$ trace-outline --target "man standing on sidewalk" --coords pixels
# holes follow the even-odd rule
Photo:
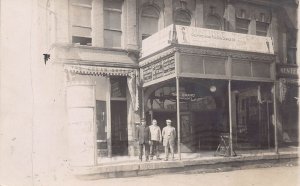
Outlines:
[[[153,119],[152,124],[149,128],[150,128],[151,139],[150,146],[150,158],[152,161],[154,154],[156,155],[156,159],[158,160],[160,159],[159,156],[159,152],[158,150],[159,144],[162,140],[161,134],[161,130],[159,126],[157,126],[157,120]]]
[[[146,126],[146,122],[145,119],[143,119],[141,120],[141,124],[137,129],[137,138],[139,145],[139,160],[142,161],[143,151],[145,147],[145,157],[146,161],[149,161],[149,149],[150,135],[150,130],[148,126]]]
[[[172,120],[168,119],[166,121],[167,126],[163,128],[162,133],[163,141],[163,145],[165,148],[165,161],[168,161],[169,149],[170,147],[172,158],[173,161],[174,159],[174,150],[175,144],[176,132],[175,128],[171,126],[171,121]]]

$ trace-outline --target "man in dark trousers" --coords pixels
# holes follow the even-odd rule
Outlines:
[[[137,129],[137,135],[136,135],[139,145],[139,157],[140,161],[142,161],[143,151],[144,147],[145,149],[145,155],[146,161],[149,161],[149,153],[150,145],[149,147],[150,139],[150,130],[148,126],[146,126],[146,122],[145,119],[143,119],[141,120],[141,124]]]

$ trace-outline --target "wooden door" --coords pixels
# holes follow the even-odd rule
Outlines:
[[[111,133],[112,143],[112,155],[127,155],[128,153],[128,138],[127,117],[127,105],[126,101],[111,101],[111,127],[112,135]]]

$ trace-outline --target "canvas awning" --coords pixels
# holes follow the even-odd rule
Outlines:
[[[65,65],[64,68],[66,71],[71,73],[83,75],[103,76],[122,76],[135,77],[137,74],[137,70],[135,69],[124,68],[110,67],[89,66],[87,66],[89,65]]]
[[[114,76],[123,76],[127,77],[127,83],[130,95],[132,100],[131,101],[132,106],[135,111],[138,111],[139,107],[139,101],[138,103],[139,97],[139,93],[138,89],[139,85],[139,80],[138,69],[121,68],[111,67],[90,66],[86,65],[65,65],[64,68],[67,73],[72,76],[77,74],[80,75],[105,76],[103,77]],[[73,79],[69,77],[68,77],[68,79]]]

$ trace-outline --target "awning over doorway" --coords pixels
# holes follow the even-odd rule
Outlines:
[[[108,67],[91,66],[83,65],[65,65],[64,68],[67,72],[83,75],[103,76],[121,76],[136,77],[137,75],[137,70],[135,69],[124,68]]]
[[[132,100],[131,103],[135,111],[138,111],[139,107],[139,101],[138,103],[139,97],[139,93],[138,89],[139,85],[139,76],[138,69],[121,68],[111,67],[90,66],[86,65],[65,65],[64,68],[65,70],[68,74],[68,76],[71,75],[71,77],[76,74],[81,75],[102,76],[106,77],[113,76],[126,76],[127,78],[127,83],[130,95]],[[68,79],[73,79],[69,77],[68,77]]]

